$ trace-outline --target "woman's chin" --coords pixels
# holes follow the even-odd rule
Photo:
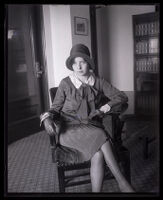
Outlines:
[[[87,75],[83,72],[82,72],[75,73],[79,76],[83,76]]]

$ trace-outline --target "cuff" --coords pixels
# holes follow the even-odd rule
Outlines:
[[[105,104],[105,106],[107,110],[106,112],[109,112],[111,110],[111,106],[109,104]]]
[[[41,127],[42,123],[46,118],[51,117],[51,114],[48,112],[46,112],[40,115],[40,125]]]

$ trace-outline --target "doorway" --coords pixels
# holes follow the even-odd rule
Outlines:
[[[7,141],[10,143],[29,135],[37,132],[41,130],[39,123],[39,118],[40,114],[46,110],[49,105],[48,94],[48,87],[47,82],[45,60],[43,51],[43,40],[42,11],[42,7],[38,5],[15,5],[7,5],[6,10],[7,20],[7,33],[6,44],[7,48],[6,53],[7,57],[6,61],[7,83],[7,90],[6,94],[8,101],[7,113],[8,129]]]

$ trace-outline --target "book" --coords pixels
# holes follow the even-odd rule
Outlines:
[[[158,38],[150,38],[149,41],[149,53],[158,53],[159,51],[159,43]]]

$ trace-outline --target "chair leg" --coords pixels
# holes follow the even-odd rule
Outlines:
[[[130,159],[130,155],[127,155],[129,156],[125,156],[127,157],[124,168],[125,173],[126,177],[126,178],[130,184],[131,182],[131,172]]]
[[[124,152],[126,153],[123,153],[122,169],[125,176],[128,182],[131,183],[131,175],[130,160],[130,153],[128,152]]]
[[[64,193],[65,193],[65,180],[64,182],[65,178],[64,169],[62,167],[58,167],[58,173],[59,187],[59,192]]]

